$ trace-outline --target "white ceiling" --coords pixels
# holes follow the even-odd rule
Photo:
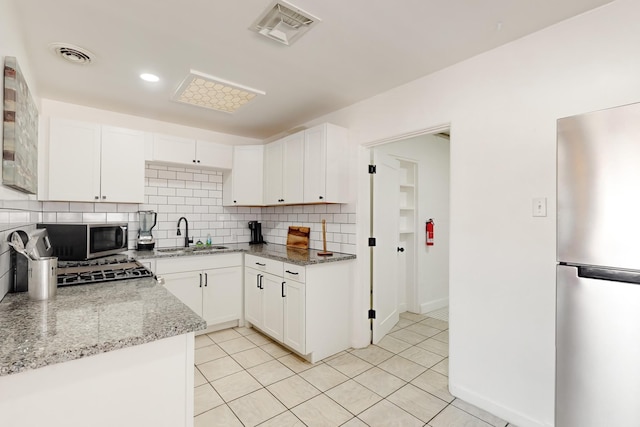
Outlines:
[[[290,0],[294,5],[320,18],[321,22],[290,47],[274,42],[247,29],[272,0],[15,0],[27,44],[30,63],[40,96],[47,98],[233,134],[264,139],[322,115],[357,102],[611,1],[607,0],[315,0]],[[168,100],[191,68],[267,92],[232,115],[173,102]],[[53,42],[65,42],[86,48],[96,55],[94,63],[85,66],[70,64],[55,56],[47,46]],[[160,84],[144,83],[138,76],[142,71],[160,75]]]

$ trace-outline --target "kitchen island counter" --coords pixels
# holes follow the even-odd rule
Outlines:
[[[81,427],[88,425],[99,427],[152,425],[156,427],[193,427],[194,397],[194,331],[206,328],[205,322],[152,278],[144,278],[58,288],[56,298],[46,301],[31,301],[26,293],[8,294],[0,304],[0,425],[13,427],[50,426]]]
[[[87,285],[59,287],[55,299],[47,301],[31,301],[26,293],[8,294],[0,303],[0,376],[6,375],[150,342],[203,329],[207,324],[152,278]]]
[[[321,251],[313,249],[301,249],[288,247],[284,245],[272,244],[259,244],[237,243],[233,244],[215,245],[211,248],[204,247],[174,248],[158,248],[152,251],[129,251],[128,254],[134,258],[141,260],[143,259],[177,257],[219,254],[239,252],[276,260],[303,266],[356,259],[356,255],[343,253],[335,252],[330,256],[321,256],[317,254]]]

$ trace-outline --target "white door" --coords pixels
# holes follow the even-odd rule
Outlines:
[[[262,330],[274,339],[283,342],[283,291],[284,283],[281,277],[275,276],[271,274],[264,273],[262,278],[263,304],[264,313]]]
[[[245,300],[245,320],[251,324],[261,329],[263,325],[263,298],[262,291],[260,288],[260,280],[262,273],[256,270],[248,268],[245,268],[244,296]]]
[[[283,146],[282,141],[277,141],[266,145],[264,149],[264,203],[268,205],[275,205],[282,203],[283,197],[283,158],[282,154],[283,150]]]
[[[100,143],[101,139],[100,128],[99,124],[52,118],[50,122],[49,161],[49,195],[48,200],[78,201],[95,202],[99,200],[100,194]]]
[[[232,146],[214,143],[206,141],[196,140],[196,163],[201,166],[225,169],[232,169],[233,148]]]
[[[374,149],[373,155],[376,172],[373,176],[373,209],[372,213],[373,235],[376,239],[376,245],[373,249],[372,281],[373,289],[373,308],[376,312],[373,324],[373,344],[378,343],[394,326],[399,321],[398,298],[398,262],[397,257],[399,213],[399,161]]]
[[[144,132],[133,130],[113,127],[103,126],[102,131],[101,156],[101,201],[110,202],[135,203],[144,203],[145,174],[145,137]]]
[[[284,202],[288,204],[303,203],[304,199],[303,195],[304,187],[304,132],[299,132],[285,138],[282,142],[283,169],[282,184],[282,190]]]
[[[305,297],[305,285],[291,280],[284,283],[284,317],[283,321],[284,325],[283,338],[284,344],[301,353],[306,355],[306,341],[305,332],[306,328]]]
[[[203,312],[202,316],[209,326],[242,318],[242,270],[240,266],[230,267],[204,270],[203,305]]]
[[[196,271],[191,272],[163,274],[165,288],[169,291],[199,316],[202,316],[202,284],[201,273]]]

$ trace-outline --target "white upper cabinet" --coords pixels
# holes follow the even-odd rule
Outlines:
[[[348,198],[348,189],[347,160],[349,152],[347,129],[326,123],[304,131],[304,203],[346,203]]]
[[[103,126],[102,131],[101,154],[101,200],[108,202],[144,203],[145,176],[144,149],[144,132],[127,129]]]
[[[267,144],[265,147],[264,156],[264,203],[267,205],[275,205],[283,203],[283,193],[282,189],[283,179],[283,160],[282,155],[283,149],[283,145],[281,140]]]
[[[225,173],[223,179],[223,206],[261,206],[264,204],[263,199],[263,169],[264,145],[256,145],[254,146],[233,146],[233,161],[231,170]]]
[[[144,132],[99,125],[99,124],[52,118],[50,122],[48,178],[48,195],[42,199],[63,201],[139,203],[144,202]]]
[[[264,186],[265,196],[264,201],[266,205],[291,204],[299,204],[303,202],[304,148],[304,131],[302,131],[266,145],[265,150],[265,161]]]
[[[233,150],[233,146],[214,143],[206,141],[196,140],[196,160],[199,165],[206,167],[221,169],[232,169]]]
[[[186,165],[193,165],[211,168],[226,169],[231,169],[232,165],[232,154],[233,150],[231,146],[204,141],[159,134],[154,134],[153,141],[153,152],[152,161]]]

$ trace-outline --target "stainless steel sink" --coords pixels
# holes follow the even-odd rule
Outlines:
[[[228,249],[228,247],[215,245],[216,246],[204,246],[184,247],[162,248],[156,249],[157,252],[164,253],[172,253],[177,254],[193,252],[208,251],[212,251]]]

